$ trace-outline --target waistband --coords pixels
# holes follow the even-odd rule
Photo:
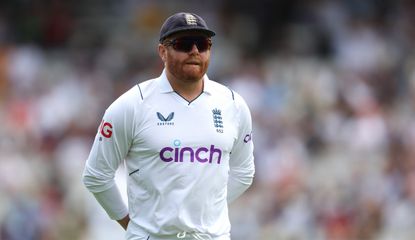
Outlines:
[[[127,231],[126,235],[126,239],[129,240],[230,240],[230,236],[224,236],[214,237],[209,234],[205,233],[193,232],[187,232],[185,231],[170,235],[154,235],[147,233],[142,232],[137,234],[138,233],[132,233],[131,231]]]

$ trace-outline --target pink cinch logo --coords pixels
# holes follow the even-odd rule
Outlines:
[[[180,147],[180,141],[175,139],[174,143],[175,147],[165,147],[161,149],[159,154],[162,161],[167,162],[179,162],[188,161],[192,163],[196,161],[202,163],[211,163],[215,162],[220,165],[222,154],[222,150],[211,144],[209,148],[205,147],[194,148],[188,147]]]

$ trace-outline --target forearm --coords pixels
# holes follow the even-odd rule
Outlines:
[[[251,186],[253,179],[253,177],[251,177],[237,178],[231,175],[228,182],[228,187],[227,185],[228,192],[227,199],[228,203],[232,203],[234,201],[240,196]]]
[[[126,230],[128,226],[130,220],[129,216],[128,211],[115,184],[110,188],[105,191],[96,193],[93,193],[94,196],[107,213],[111,219],[115,220]]]
[[[120,193],[114,180],[114,174],[103,174],[97,171],[91,167],[87,164],[84,171],[83,176],[83,182],[85,186],[94,196],[99,203],[104,209],[112,220],[119,220],[124,218],[128,213],[127,207],[123,201]]]
[[[99,203],[104,209],[112,220],[121,220],[125,218],[128,214],[128,210],[125,204],[122,199],[121,195],[116,185],[114,184],[113,186],[106,190],[101,192],[95,193],[93,193],[93,194]]]

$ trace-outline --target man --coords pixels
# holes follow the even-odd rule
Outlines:
[[[252,124],[249,110],[243,99],[236,93],[224,86],[209,79],[206,74],[210,58],[211,38],[216,33],[208,28],[204,20],[199,15],[188,13],[177,13],[167,19],[161,29],[158,51],[165,67],[160,77],[146,81],[135,86],[120,97],[106,110],[85,167],[83,178],[84,183],[112,219],[117,220],[122,227],[127,230],[126,239],[219,239],[230,239],[230,224],[228,214],[228,204],[241,195],[252,183],[254,172],[253,144],[251,138]],[[128,210],[124,205],[117,187],[114,182],[114,173],[122,162],[126,165],[127,173]]]

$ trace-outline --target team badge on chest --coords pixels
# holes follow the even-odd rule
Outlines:
[[[219,133],[223,133],[223,128],[224,128],[223,124],[222,113],[220,109],[215,108],[215,109],[212,110],[213,118],[214,127],[215,127],[217,132]]]

